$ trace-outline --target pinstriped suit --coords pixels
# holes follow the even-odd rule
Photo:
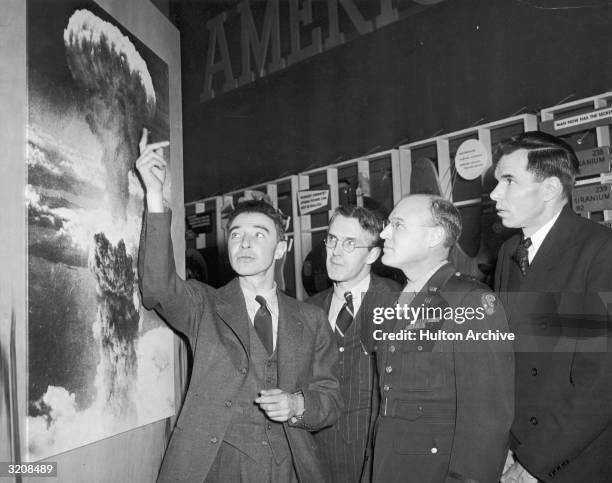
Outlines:
[[[365,351],[362,342],[362,326],[360,314],[361,308],[343,338],[336,335],[339,357],[337,374],[340,380],[340,390],[344,405],[336,425],[322,430],[314,435],[322,456],[322,460],[335,483],[355,483],[360,481],[371,482],[371,436],[370,432],[372,411],[376,414],[379,402],[377,376],[374,357]],[[362,301],[370,300],[365,306],[370,306],[375,303],[376,294],[399,290],[399,286],[394,282],[372,274],[368,290]],[[320,307],[329,313],[333,292],[333,287],[309,298],[306,302]]]

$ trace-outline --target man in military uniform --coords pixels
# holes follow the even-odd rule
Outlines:
[[[451,202],[436,196],[413,195],[405,198],[396,205],[381,236],[385,240],[382,263],[402,270],[408,279],[406,289],[385,309],[372,306],[373,337],[376,344],[381,400],[375,435],[373,472],[375,482],[497,482],[503,467],[513,415],[513,354],[504,311],[491,291],[481,283],[458,274],[447,259],[449,250],[456,242],[461,231],[461,217]]]

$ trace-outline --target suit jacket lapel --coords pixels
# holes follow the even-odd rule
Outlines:
[[[279,388],[289,390],[293,389],[298,371],[298,365],[301,363],[303,327],[303,322],[296,316],[301,312],[296,301],[278,291],[279,318],[278,323],[277,343],[278,375]]]
[[[326,314],[330,313],[329,312],[333,296],[333,288],[334,287],[330,288],[328,293],[325,298],[323,308]]]
[[[549,277],[548,272],[556,267],[563,262],[563,258],[569,247],[575,243],[575,239],[572,235],[573,231],[572,227],[574,219],[577,215],[566,205],[539,248],[525,276],[522,288],[523,291],[535,291],[542,286],[545,281],[544,279]]]
[[[223,322],[233,331],[243,347],[247,355],[250,356],[250,345],[249,328],[247,324],[250,322],[243,293],[240,287],[238,279],[236,278],[217,291],[217,300],[216,307],[217,313]]]

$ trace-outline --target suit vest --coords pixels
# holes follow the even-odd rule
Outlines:
[[[268,419],[263,411],[253,402],[259,395],[260,389],[270,389],[278,387],[277,350],[270,357],[267,352],[254,329],[253,325],[249,321],[250,349],[250,359],[249,370],[245,381],[232,403],[232,419],[225,436],[224,441],[230,444],[257,461],[263,461],[272,456],[278,465],[291,454],[283,425]]]

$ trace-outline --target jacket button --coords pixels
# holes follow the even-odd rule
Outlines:
[[[266,365],[268,366],[266,367],[271,367],[272,363],[271,361],[267,361]]]
[[[391,373],[393,370],[392,366],[387,366],[385,369],[386,373]]]
[[[228,401],[225,401],[224,405],[229,408],[232,407],[232,402],[230,400],[226,400]]]
[[[213,437],[210,439],[210,443],[213,444],[214,444],[218,443],[218,439],[217,437]]]
[[[343,365],[343,360],[339,360],[338,363],[339,365]]]
[[[390,385],[386,384],[383,386],[383,390],[386,392],[388,392],[390,389]]]
[[[268,444],[268,442],[267,441],[263,441],[261,442],[262,446],[267,446]]]
[[[268,431],[272,430],[272,425],[269,423],[268,422],[267,429]]]
[[[536,369],[535,367],[531,369],[531,373],[533,377],[537,376],[538,372],[537,367]]]
[[[430,452],[433,454],[435,454],[439,451],[438,450],[436,447],[432,447],[434,448],[431,448]]]
[[[538,419],[535,417],[531,417],[530,420],[529,420],[532,425],[535,426],[538,424]]]
[[[344,350],[344,347],[339,347],[339,352],[344,352],[345,348]]]
[[[241,369],[240,367],[240,373],[244,375],[246,375],[248,371],[246,367],[242,367]]]
[[[423,406],[418,406],[417,408],[418,412],[423,412]]]
[[[389,348],[389,350],[391,353],[395,352],[396,349],[394,345],[391,345]]]

